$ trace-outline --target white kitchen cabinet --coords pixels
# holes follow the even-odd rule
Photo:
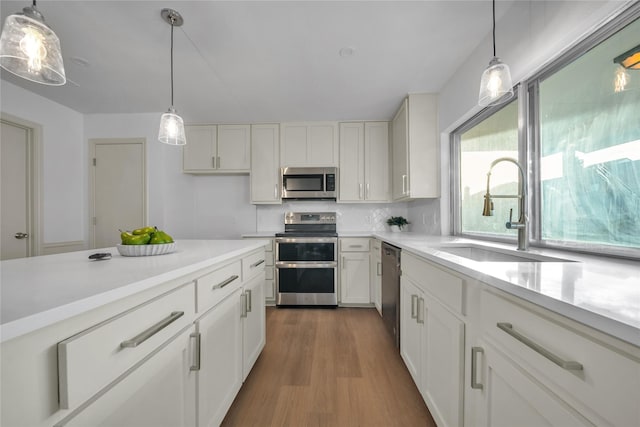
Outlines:
[[[371,239],[371,251],[370,255],[371,263],[370,275],[371,281],[371,293],[374,304],[379,313],[382,315],[382,303],[381,299],[382,287],[381,289],[382,279],[381,241],[377,239]]]
[[[480,342],[480,352],[476,353],[476,363],[482,363],[484,368],[475,373],[480,377],[475,379],[476,390],[482,397],[476,420],[470,420],[467,425],[487,427],[538,426],[552,426],[565,427],[594,425],[539,382],[488,342]]]
[[[422,365],[424,341],[424,324],[425,318],[423,293],[419,286],[410,279],[402,276],[400,286],[400,354],[407,368],[419,390],[421,389],[422,379]]]
[[[249,173],[251,164],[250,141],[250,125],[187,125],[185,129],[187,143],[183,148],[183,171],[187,173]]]
[[[269,242],[265,247],[265,255],[264,271],[265,275],[264,286],[264,296],[266,305],[275,305],[276,294],[275,289],[275,260],[274,256],[275,240],[274,238],[262,237],[243,237],[243,239],[257,239],[266,240]]]
[[[246,379],[251,369],[255,363],[266,343],[266,326],[265,307],[264,284],[264,274],[262,273],[244,285],[242,296],[242,302],[244,305],[241,311],[242,321],[243,351],[243,381]]]
[[[300,166],[338,166],[339,157],[338,130],[337,122],[303,122],[299,123],[281,123],[280,148],[280,165],[283,167]]]
[[[340,265],[340,277],[341,299],[342,304],[371,304],[370,285],[370,259],[369,238],[339,238]]]
[[[195,426],[196,402],[195,372],[191,370],[194,362],[193,339],[194,326],[190,326],[164,346],[160,348],[147,359],[142,361],[131,373],[110,387],[94,401],[80,407],[55,426],[81,427],[88,426],[150,427],[161,426],[171,427]]]
[[[439,159],[437,121],[437,96],[433,94],[410,94],[403,102],[392,122],[392,201],[408,200],[422,198],[435,198],[440,196],[439,173]]]
[[[250,180],[251,192],[251,203],[256,204],[281,204],[280,189],[280,149],[279,124],[260,124],[251,126],[251,176]]]
[[[340,192],[338,201],[347,202],[384,202],[389,200],[389,163],[388,122],[354,122],[352,123],[340,123]]]
[[[238,286],[231,294],[197,320],[197,326],[200,337],[200,367],[198,371],[198,427],[218,426],[224,418],[243,382],[243,360],[242,309],[241,302],[242,288]]]

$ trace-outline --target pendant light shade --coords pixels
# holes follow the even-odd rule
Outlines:
[[[506,102],[512,98],[514,94],[513,89],[513,85],[510,71],[508,65],[502,63],[496,55],[495,18],[495,0],[493,0],[493,31],[492,35],[493,45],[493,57],[488,66],[482,74],[478,100],[478,104],[483,107],[499,105]]]
[[[173,104],[173,34],[174,26],[181,26],[183,23],[183,19],[179,13],[172,9],[163,9],[161,15],[164,20],[171,25],[171,105],[166,113],[161,116],[158,140],[163,143],[171,145],[186,145],[186,139],[183,119],[177,114]]]
[[[0,38],[0,66],[10,72],[25,79],[41,84],[57,86],[64,85],[66,80],[59,39],[55,33],[45,24],[43,15],[36,8],[34,0],[32,6],[23,8],[23,13],[12,14],[7,17]]]

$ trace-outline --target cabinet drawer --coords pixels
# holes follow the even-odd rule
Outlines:
[[[73,408],[95,394],[193,321],[195,309],[194,287],[191,283],[96,325],[57,344],[60,406],[63,409]]]
[[[242,270],[241,261],[239,260],[234,262],[205,275],[197,280],[197,309],[198,313],[203,313],[210,308],[219,302],[231,292],[236,287],[232,285],[239,285],[243,279],[241,278]]]
[[[640,425],[640,415],[637,392],[640,388],[640,349],[636,354],[628,355],[577,330],[572,329],[569,324],[562,323],[544,310],[524,302],[514,302],[490,292],[483,290],[481,300],[483,333],[493,338],[499,348],[520,364],[531,375],[596,424],[631,425]],[[564,367],[556,364],[566,362]],[[580,366],[567,362],[577,362]]]
[[[341,238],[340,241],[340,252],[368,252],[369,248],[370,238]]]
[[[441,302],[458,313],[463,314],[463,288],[464,284],[462,279],[434,266],[426,261],[411,255],[403,251],[401,260],[402,270],[402,274],[411,277],[414,281],[422,286],[424,290],[430,293],[434,296]]]
[[[242,259],[242,278],[243,282],[245,282],[260,274],[264,274],[265,266],[266,261],[265,252],[261,250],[261,251],[253,253],[247,256]]]

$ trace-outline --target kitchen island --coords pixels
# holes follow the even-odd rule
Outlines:
[[[194,425],[220,422],[265,344],[264,297],[264,241],[228,241],[180,240],[174,253],[147,257],[124,257],[111,248],[5,261],[1,263],[2,295],[2,415],[1,424],[14,426],[65,425],[99,425],[103,422],[115,425]],[[113,258],[94,262],[87,257],[95,252],[111,252]],[[210,402],[207,410],[195,411],[200,398]]]

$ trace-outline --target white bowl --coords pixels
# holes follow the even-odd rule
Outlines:
[[[118,244],[117,247],[118,252],[123,256],[146,256],[161,255],[170,253],[175,251],[176,245],[174,241],[173,243],[163,244],[130,245],[124,245]]]

